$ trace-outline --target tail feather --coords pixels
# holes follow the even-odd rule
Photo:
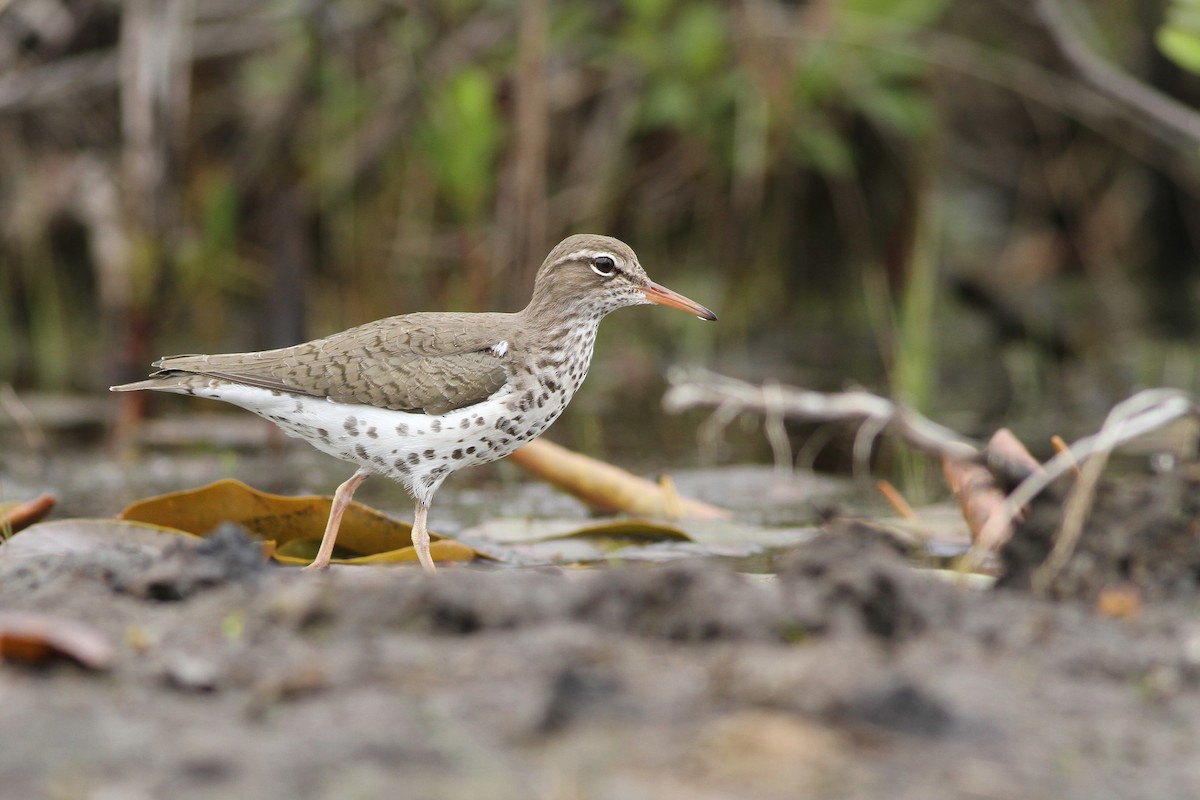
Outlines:
[[[191,388],[192,381],[196,376],[182,372],[156,375],[144,380],[115,386],[109,386],[109,390],[115,392],[123,392],[147,390],[188,393]]]

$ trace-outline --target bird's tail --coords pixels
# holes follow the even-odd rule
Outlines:
[[[108,387],[111,392],[125,392],[147,390],[152,390],[182,393],[191,393],[196,376],[188,373],[177,373],[154,376],[140,381]]]

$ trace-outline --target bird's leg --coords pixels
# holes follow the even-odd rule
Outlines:
[[[426,525],[428,506],[418,499],[416,506],[412,531],[412,542],[420,563],[424,571],[431,574],[436,573],[436,568],[430,553],[430,540]]]
[[[329,565],[333,548],[335,543],[342,516],[350,502],[356,489],[371,473],[364,469],[360,469],[346,481],[339,486],[334,495],[330,513],[317,556],[305,569],[310,570],[318,570],[323,569]]]

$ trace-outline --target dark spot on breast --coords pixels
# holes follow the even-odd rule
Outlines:
[[[303,413],[303,405],[300,401],[296,401],[293,408],[293,413],[298,414]]]
[[[344,429],[352,436],[358,436],[359,434],[357,427],[357,421],[355,417],[351,416],[346,418],[343,424]]]
[[[282,392],[278,390],[272,389],[271,391],[271,395],[275,397],[278,397],[282,395]]]
[[[361,459],[366,460],[369,458],[368,454],[365,448],[360,443],[355,446],[355,452],[357,456]]]
[[[410,469],[406,462],[402,459],[397,459],[393,462],[396,469],[399,473],[404,474],[409,474]]]
[[[442,429],[442,421],[434,419],[431,424],[431,428],[434,433],[439,433]]]
[[[427,448],[429,449],[424,450],[423,455],[426,460],[431,460],[436,456],[435,451],[431,448]]]
[[[419,455],[415,453],[410,453],[407,457],[408,463],[414,466],[418,465],[420,461]]]
[[[544,384],[547,389],[552,392],[558,392],[561,387],[557,381],[553,379],[547,379]]]
[[[378,438],[378,435],[376,427],[372,426],[367,429],[367,437],[374,439]]]
[[[460,428],[465,429],[470,426],[470,422],[469,418],[464,417],[460,422]]]
[[[408,436],[408,428],[406,424],[400,424],[396,426],[396,431],[398,435],[403,436]]]
[[[546,395],[539,395],[536,401],[536,405],[539,409],[544,407],[546,400]]]
[[[477,415],[474,419],[474,424],[477,426],[483,426],[485,423],[484,417]]]
[[[458,460],[462,458],[463,452],[461,448],[453,450],[452,457],[453,459]]]
[[[469,454],[474,454],[476,451],[476,447],[472,446],[466,448],[466,453]]]

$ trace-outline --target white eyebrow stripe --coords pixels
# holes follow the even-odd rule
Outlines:
[[[604,256],[612,258],[614,262],[621,263],[622,259],[617,255],[608,251],[581,250],[574,253],[573,252],[569,258],[573,259],[578,258],[585,258],[591,260]]]

